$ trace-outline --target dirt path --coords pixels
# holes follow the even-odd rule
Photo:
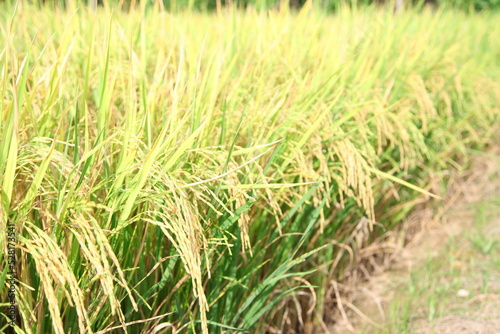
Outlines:
[[[462,182],[457,183],[450,192],[450,197],[441,212],[430,216],[430,210],[414,214],[427,226],[417,234],[411,243],[399,251],[390,269],[374,274],[369,282],[357,288],[350,303],[344,306],[347,317],[339,317],[339,323],[328,328],[331,333],[446,333],[454,334],[467,333],[500,333],[500,169],[499,150],[495,150],[495,157],[478,157],[473,165],[472,173]]]

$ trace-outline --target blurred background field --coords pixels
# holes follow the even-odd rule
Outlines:
[[[277,9],[281,7],[290,7],[295,9],[299,9],[306,5],[311,5],[317,9],[329,12],[339,11],[342,7],[361,8],[372,6],[379,6],[390,5],[395,6],[395,1],[417,10],[427,6],[458,9],[466,11],[471,11],[494,10],[499,8],[500,4],[500,0],[405,0],[401,1],[395,0],[323,0],[317,1],[295,0],[153,0],[147,1],[131,0],[28,0],[25,2],[37,5],[65,8],[73,6],[89,6],[95,8],[99,6],[117,7],[128,10],[141,5],[148,8],[157,6],[170,11],[183,10],[213,11],[225,7],[232,7],[241,9],[250,8],[261,10]],[[15,0],[4,0],[11,5],[14,4]]]
[[[0,184],[1,190],[0,225],[15,224],[18,232],[18,333],[234,333],[310,333],[330,322],[341,297],[339,290],[351,268],[363,261],[363,250],[401,225],[416,207],[441,204],[449,181],[469,167],[470,150],[479,151],[498,142],[500,86],[500,24],[495,2],[453,2],[430,6],[406,4],[407,8],[394,16],[393,4],[375,5],[360,3],[307,3],[299,9],[267,3],[245,6],[204,2],[173,3],[149,2],[106,2],[93,8],[88,2],[5,2],[0,6],[1,71]],[[6,266],[0,278],[0,303],[8,306]],[[8,331],[7,314],[2,307],[0,330]],[[1,261],[6,262],[7,240],[3,235]]]

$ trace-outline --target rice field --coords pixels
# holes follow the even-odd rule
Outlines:
[[[106,6],[94,10],[75,4],[64,9],[20,3],[16,5],[0,4],[0,93],[0,151],[1,227],[0,332],[10,329],[11,273],[15,270],[16,333],[297,333],[320,327],[332,311],[323,305],[336,296],[333,288],[364,246],[398,226],[412,209],[431,200],[438,204],[450,176],[468,167],[468,149],[480,150],[498,140],[500,108],[500,15],[495,12],[468,13],[452,10],[409,10],[397,15],[384,8],[342,8],[332,15],[307,5],[301,10],[245,11],[227,7],[211,12],[184,11],[168,12],[159,6],[122,11]]]

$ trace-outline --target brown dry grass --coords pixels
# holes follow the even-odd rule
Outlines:
[[[474,227],[474,212],[470,205],[487,200],[498,200],[500,192],[500,167],[497,160],[490,157],[479,156],[472,162],[472,168],[467,172],[454,178],[449,187],[446,198],[437,208],[426,205],[415,211],[409,216],[399,230],[389,234],[377,242],[362,250],[355,264],[346,272],[343,285],[332,282],[333,293],[328,304],[332,309],[332,316],[327,324],[317,329],[315,333],[397,333],[389,324],[397,319],[391,319],[389,308],[392,302],[399,298],[397,287],[407,283],[409,273],[421,269],[425,261],[437,257],[451,239],[458,238]],[[407,329],[411,333],[496,333],[500,327],[500,295],[492,293],[481,293],[465,300],[457,297],[457,304],[448,306],[450,313],[431,321],[421,314],[416,314]],[[469,283],[468,290],[479,290],[481,282],[480,273],[463,261],[456,262]],[[482,228],[489,235],[500,235],[500,221],[494,218]],[[500,291],[500,281],[491,280],[488,291]],[[468,245],[459,245],[455,251],[459,253],[471,252]],[[493,156],[500,156],[500,147],[497,146],[488,153]],[[451,313],[451,308],[467,309],[466,313],[456,314]]]

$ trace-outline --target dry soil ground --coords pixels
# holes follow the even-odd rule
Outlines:
[[[496,149],[487,155],[477,156],[470,173],[459,182],[455,182],[440,210],[425,209],[414,214],[413,224],[419,224],[419,231],[408,245],[393,253],[390,267],[371,274],[371,279],[355,289],[350,302],[343,304],[344,316],[339,313],[337,324],[327,328],[332,333],[448,333],[452,334],[469,333],[500,333],[500,150]]]

